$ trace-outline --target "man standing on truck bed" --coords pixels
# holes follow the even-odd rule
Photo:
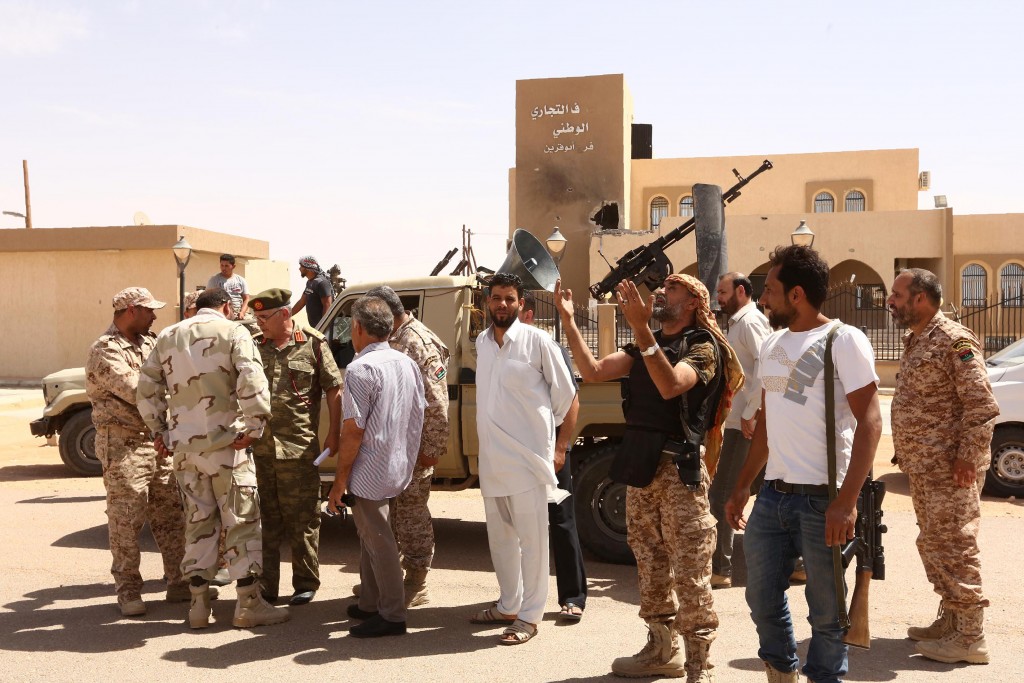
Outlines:
[[[549,532],[554,559],[558,600],[560,607],[559,619],[566,621],[581,621],[586,606],[587,594],[587,580],[575,517],[575,500],[571,495],[559,503],[548,502]],[[559,488],[573,494],[571,470],[570,452],[579,410],[579,398],[577,394],[563,422],[556,430],[554,465]],[[536,296],[527,290],[524,294],[524,303],[519,314],[520,322],[533,326],[536,310]],[[558,344],[567,368],[572,372],[571,360],[566,348]]]
[[[473,623],[505,624],[499,643],[509,645],[525,643],[535,635],[545,607],[550,572],[547,503],[560,501],[568,494],[558,489],[554,468],[555,428],[563,422],[577,391],[558,347],[547,333],[518,321],[524,291],[522,282],[517,276],[498,272],[491,279],[486,303],[493,323],[477,339],[477,426],[480,444],[479,461],[481,491],[484,499],[489,546],[500,590],[500,599],[495,607],[482,610],[470,618]]]
[[[611,672],[626,677],[662,676],[687,677],[687,681],[705,683],[714,679],[708,651],[719,626],[710,583],[712,555],[715,549],[715,521],[708,502],[710,478],[700,453],[707,433],[707,450],[720,448],[721,427],[731,394],[743,383],[740,365],[710,313],[708,290],[698,279],[685,275],[671,275],[645,304],[633,282],[620,283],[616,294],[636,341],[601,360],[595,359],[575,324],[571,291],[555,286],[556,303],[583,381],[610,381],[627,376],[623,391],[626,432],[608,476],[627,485],[626,516],[629,544],[636,558],[640,592],[640,616],[648,623],[648,644],[634,656],[616,658]],[[649,326],[651,318],[661,323],[661,329],[653,333]],[[679,648],[676,633],[683,635],[685,662]]]
[[[293,316],[297,314],[304,308],[306,309],[308,323],[311,328],[315,328],[332,304],[334,295],[334,289],[328,274],[322,271],[316,259],[312,256],[303,256],[299,262],[299,272],[306,280],[305,288],[301,296],[291,310]]]
[[[281,543],[287,543],[291,550],[293,592],[289,605],[302,605],[312,600],[320,586],[318,554],[320,531],[320,481],[317,468],[313,463],[320,451],[318,433],[322,395],[326,394],[329,422],[325,445],[335,455],[339,450],[342,378],[323,336],[319,332],[296,324],[288,307],[291,294],[290,290],[274,288],[255,295],[251,302],[256,321],[263,334],[257,345],[270,388],[272,413],[267,432],[253,446],[262,520],[264,565],[261,582],[264,598],[273,603],[279,596]]]
[[[210,621],[210,582],[217,570],[219,530],[226,528],[225,553],[231,578],[237,580],[238,599],[232,624],[241,628],[284,622],[290,617],[286,608],[274,608],[261,597],[259,578],[262,571],[262,539],[256,477],[249,446],[263,435],[271,410],[267,381],[250,333],[242,326],[227,319],[231,311],[229,296],[223,289],[209,289],[196,298],[197,314],[163,330],[141,371],[137,395],[140,412],[153,434],[158,452],[173,452],[174,469],[186,511],[186,548],[181,570],[189,580],[192,600],[188,617],[190,629],[208,628]]]
[[[434,466],[447,451],[449,433],[447,368],[450,354],[443,342],[410,312],[405,310],[400,298],[391,287],[381,286],[369,290],[365,296],[379,298],[387,304],[394,317],[394,324],[389,343],[392,348],[409,356],[418,365],[424,384],[426,405],[417,461],[410,483],[402,493],[391,501],[390,520],[402,558],[406,606],[411,607],[429,603],[426,579],[434,554],[434,536],[428,503]],[[352,589],[359,596],[361,584]]]
[[[187,582],[182,576],[181,564],[185,540],[185,518],[170,462],[154,450],[149,432],[135,401],[140,369],[155,345],[155,336],[149,331],[156,318],[155,310],[164,307],[166,303],[155,300],[146,288],[130,287],[116,294],[113,299],[114,316],[111,327],[91,346],[86,367],[86,390],[93,407],[92,420],[96,429],[96,454],[102,465],[104,485],[106,490],[109,540],[113,561],[111,568],[122,616],[140,616],[147,611],[141,596],[143,581],[140,571],[139,535],[147,520],[162,555],[167,586],[166,600],[183,603],[191,598]]]

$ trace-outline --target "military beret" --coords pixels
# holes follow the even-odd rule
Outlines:
[[[250,300],[249,305],[254,311],[260,311],[279,308],[290,305],[291,291],[287,289],[277,288],[272,288],[261,292],[257,294]]]
[[[112,301],[114,310],[119,311],[127,309],[129,305],[141,306],[153,309],[158,309],[166,306],[165,302],[157,301],[147,289],[142,287],[129,287],[115,294]]]

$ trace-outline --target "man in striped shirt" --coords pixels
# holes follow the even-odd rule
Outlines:
[[[333,509],[344,507],[342,497],[347,491],[361,546],[360,567],[361,589],[358,602],[347,608],[348,616],[364,621],[349,631],[354,637],[375,637],[404,634],[406,630],[406,610],[402,571],[397,544],[389,522],[389,500],[403,492],[410,482],[418,456],[425,404],[423,383],[418,366],[406,355],[390,348],[388,342],[393,326],[393,316],[387,304],[380,299],[364,296],[355,302],[352,311],[352,343],[357,355],[347,367],[342,399],[343,421],[336,475],[327,504]]]

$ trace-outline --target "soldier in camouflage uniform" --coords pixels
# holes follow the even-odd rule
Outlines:
[[[320,481],[317,468],[313,463],[320,451],[318,433],[321,397],[326,392],[330,426],[324,446],[337,454],[341,416],[341,375],[321,333],[295,324],[289,307],[290,289],[270,289],[255,295],[250,303],[263,335],[257,345],[270,387],[272,415],[268,429],[253,447],[263,526],[263,573],[261,581],[264,598],[273,603],[278,598],[280,577],[280,545],[285,540],[291,548],[293,594],[288,604],[302,605],[312,600],[320,585],[318,555],[320,524]]]
[[[920,528],[917,544],[928,579],[941,598],[938,619],[929,627],[910,627],[907,635],[917,642],[916,651],[928,658],[944,662],[988,663],[989,656],[983,632],[983,609],[989,605],[982,592],[978,540],[980,521],[980,492],[991,461],[990,448],[995,417],[1000,413],[991,389],[978,340],[971,330],[940,314],[941,286],[933,273],[917,268],[902,271],[894,281],[888,304],[894,320],[909,327],[892,405],[893,437],[897,464],[909,476],[911,495]]]
[[[164,307],[166,303],[155,300],[146,288],[132,287],[121,291],[113,297],[114,316],[112,324],[91,347],[86,366],[86,390],[93,407],[92,420],[96,428],[96,454],[102,465],[106,492],[110,549],[113,557],[112,569],[120,610],[125,617],[145,614],[146,608],[140,594],[143,584],[140,568],[139,534],[147,521],[163,557],[168,601],[179,602],[191,599],[187,583],[182,577],[181,562],[184,551],[184,515],[169,461],[154,451],[149,431],[136,406],[136,392],[141,366],[155,345],[155,336],[149,331],[156,318],[155,310]]]
[[[289,619],[287,608],[273,608],[262,599],[258,578],[262,571],[261,527],[254,464],[247,448],[262,435],[270,416],[270,399],[266,379],[251,336],[243,327],[226,319],[230,312],[229,298],[222,289],[205,290],[197,299],[197,315],[166,328],[157,338],[156,347],[142,367],[137,394],[140,413],[154,435],[157,452],[172,452],[175,475],[182,492],[186,516],[186,548],[181,571],[189,579],[192,601],[189,613],[190,628],[207,628],[211,615],[209,583],[217,570],[218,538],[221,528],[227,528],[225,556],[231,578],[237,580],[238,599],[232,624],[239,628],[276,623]]]
[[[687,677],[687,682],[713,682],[709,651],[719,626],[710,584],[712,556],[716,546],[715,518],[711,515],[708,496],[710,477],[701,457],[687,473],[694,487],[684,485],[674,454],[686,451],[683,445],[701,424],[697,415],[715,400],[716,385],[732,392],[742,384],[742,369],[710,314],[708,290],[697,278],[673,274],[646,303],[630,281],[619,285],[617,295],[636,342],[599,360],[594,358],[574,322],[571,292],[555,290],[563,325],[583,381],[607,381],[627,376],[624,405],[626,432],[608,476],[627,485],[626,516],[629,544],[636,558],[640,592],[640,615],[649,626],[648,644],[634,656],[614,659],[611,672],[626,677],[660,676]],[[724,415],[719,411],[711,427],[720,431]],[[652,333],[648,325],[652,317],[661,323],[661,329]],[[682,634],[685,661],[675,634]],[[715,441],[710,438],[706,442],[710,449]]]
[[[434,465],[446,453],[449,435],[447,367],[450,354],[443,342],[411,313],[405,310],[396,292],[386,285],[370,290],[366,295],[382,299],[387,303],[395,319],[394,330],[389,342],[392,348],[408,355],[419,366],[423,379],[426,403],[418,460],[410,484],[391,504],[391,523],[401,552],[407,606],[418,606],[429,602],[429,596],[425,583],[434,553],[434,536],[428,503]]]

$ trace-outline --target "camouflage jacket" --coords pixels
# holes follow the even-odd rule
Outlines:
[[[895,455],[900,468],[906,472],[918,472],[951,466],[956,457],[984,469],[990,465],[990,449],[995,417],[1000,413],[988,379],[978,340],[971,330],[938,313],[920,335],[907,334],[891,410]]]
[[[149,431],[136,406],[136,394],[141,367],[155,345],[156,336],[151,333],[140,334],[140,344],[135,344],[124,336],[112,323],[91,347],[86,365],[86,392],[93,407],[92,420],[95,426],[117,426],[142,432]]]
[[[243,326],[225,319],[219,311],[202,308],[195,316],[170,326],[158,335],[155,348],[142,367],[137,394],[138,407],[144,421],[155,434],[163,435],[165,445],[172,450],[187,452],[207,452],[227,448],[240,432],[259,439],[271,412],[268,385],[252,337]]]
[[[257,345],[270,388],[272,414],[268,429],[254,447],[254,455],[279,459],[315,459],[319,452],[318,432],[321,400],[324,390],[342,386],[341,374],[322,334],[313,330],[296,326],[292,338],[285,346],[278,348],[271,342],[261,338]]]
[[[420,369],[424,384],[426,405],[419,454],[431,458],[439,458],[446,453],[449,436],[449,402],[447,376],[447,369],[450,353],[438,336],[409,313],[408,319],[390,336],[389,343],[392,348],[408,355]]]

